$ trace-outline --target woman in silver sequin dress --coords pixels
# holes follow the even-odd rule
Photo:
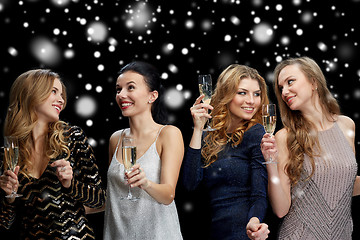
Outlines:
[[[275,90],[284,128],[277,132],[274,139],[268,134],[264,135],[261,146],[265,159],[271,155],[277,159],[278,164],[267,164],[269,183],[269,196],[273,210],[278,217],[284,218],[279,230],[278,239],[302,239],[306,240],[319,239],[325,240],[336,239],[351,239],[353,225],[351,215],[351,196],[360,194],[360,181],[357,172],[357,165],[355,157],[355,125],[352,119],[340,114],[339,105],[326,86],[326,80],[320,68],[315,61],[306,57],[285,60],[277,65],[274,75]]]
[[[181,132],[177,127],[163,124],[163,120],[166,115],[161,112],[165,107],[161,106],[163,99],[160,75],[152,65],[142,62],[132,62],[122,69],[116,83],[116,100],[121,110],[123,116],[128,117],[130,128],[122,129],[114,133],[110,138],[109,148],[110,164],[108,171],[107,197],[105,213],[104,234],[104,239],[145,239],[158,240],[169,239],[173,240],[182,239],[177,211],[174,200],[176,187],[184,152],[184,146]],[[137,162],[133,167],[130,174],[124,174],[124,166],[121,154],[121,147],[122,135],[132,135],[136,140],[136,148]],[[127,196],[129,185],[133,196],[140,198],[136,201],[120,200],[122,196]]]

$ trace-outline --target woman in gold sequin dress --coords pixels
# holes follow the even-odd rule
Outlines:
[[[14,172],[6,170],[0,178],[1,193],[0,198],[0,228],[10,229],[16,219],[18,223],[15,230],[20,234],[21,239],[95,239],[94,233],[86,218],[84,206],[93,208],[102,207],[105,201],[105,195],[93,152],[82,129],[75,126],[71,126],[59,120],[59,115],[66,105],[66,90],[64,85],[57,74],[48,70],[39,69],[26,72],[19,76],[13,84],[10,93],[10,106],[6,117],[4,131],[6,136],[15,136],[19,143],[19,163]],[[11,194],[12,190],[16,190],[23,197],[13,198],[7,198],[4,196]]]

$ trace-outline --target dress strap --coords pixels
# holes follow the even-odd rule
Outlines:
[[[163,128],[167,126],[168,125],[163,125],[165,126],[162,126],[158,132],[158,133],[156,137],[155,142],[157,141],[158,137],[160,134]]]
[[[114,153],[115,157],[116,156],[120,141],[120,138],[121,140],[123,136],[126,129],[122,129],[122,131],[117,143],[116,149]]]

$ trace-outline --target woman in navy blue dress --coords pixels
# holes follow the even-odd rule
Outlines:
[[[210,198],[211,212],[211,239],[267,239],[269,231],[266,223],[261,223],[265,215],[267,207],[267,173],[260,147],[261,139],[265,132],[261,122],[261,106],[268,103],[267,88],[264,80],[255,69],[243,65],[233,64],[226,68],[220,75],[217,82],[217,86],[211,99],[212,105],[201,102],[205,95],[198,97],[190,110],[194,123],[193,134],[183,162],[183,177],[184,185],[187,190],[195,190],[202,182]],[[208,118],[212,118],[211,125],[216,131],[203,133],[204,124]],[[210,117],[208,110],[213,110]]]

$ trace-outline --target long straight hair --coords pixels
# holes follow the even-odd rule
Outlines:
[[[332,95],[327,86],[326,80],[324,75],[317,63],[312,59],[308,57],[301,57],[297,58],[290,58],[279,63],[276,67],[274,73],[274,86],[283,125],[288,132],[287,139],[287,147],[289,151],[289,156],[290,160],[286,165],[285,169],[292,185],[295,185],[299,180],[303,170],[304,154],[309,155],[312,170],[307,179],[308,179],[314,174],[315,168],[315,164],[314,157],[318,156],[321,151],[315,127],[311,122],[306,119],[300,111],[292,111],[282,99],[282,92],[278,83],[278,78],[282,69],[290,65],[296,65],[305,75],[308,81],[316,84],[320,105],[325,116],[331,121],[335,121],[334,116],[340,114],[340,108],[336,100]]]

